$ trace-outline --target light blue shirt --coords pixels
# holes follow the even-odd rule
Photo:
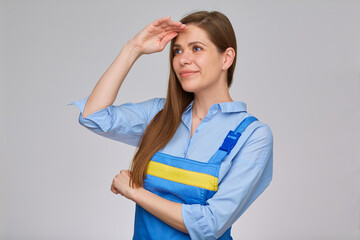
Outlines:
[[[273,137],[269,126],[259,121],[254,121],[244,132],[231,152],[223,161],[220,168],[218,190],[213,197],[208,200],[206,205],[194,204],[182,204],[182,215],[184,223],[192,239],[217,239],[235,222],[250,205],[265,189],[272,180],[273,158]],[[251,115],[246,112],[246,104],[238,101],[215,104],[211,106],[205,118],[201,121],[191,138],[192,108],[193,101],[189,104],[182,117],[182,121],[172,139],[160,152],[180,157],[187,158],[203,162],[208,162],[212,155],[218,150],[229,131],[235,129],[243,119]],[[83,119],[82,114],[87,98],[68,104],[75,105],[80,109],[79,122],[88,129],[102,136],[135,146],[137,145],[145,129],[154,116],[164,107],[165,98],[155,98],[139,103],[127,103],[117,106],[112,105],[89,115]]]

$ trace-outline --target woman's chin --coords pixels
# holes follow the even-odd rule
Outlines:
[[[181,83],[182,89],[186,92],[193,92],[193,93],[197,91],[198,91],[198,86],[195,86],[195,84],[187,83],[183,83],[182,85]]]
[[[188,87],[184,88],[183,86],[183,89],[185,92],[194,93],[198,90],[195,88],[190,88]]]

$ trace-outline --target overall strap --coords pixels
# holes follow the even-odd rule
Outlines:
[[[252,116],[244,119],[237,127],[234,131],[230,131],[224,140],[221,146],[217,151],[211,158],[208,163],[218,164],[222,164],[221,163],[223,160],[231,151],[236,144],[241,135],[249,125],[253,122],[258,120],[258,119]]]

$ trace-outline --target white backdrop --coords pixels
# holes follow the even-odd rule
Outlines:
[[[89,95],[98,80],[120,51],[123,44],[146,25],[159,17],[170,16],[177,20],[192,10],[217,10],[226,14],[232,22],[238,38],[238,62],[231,93],[232,99],[247,102],[248,111],[270,126],[274,135],[274,178],[269,187],[240,218],[233,226],[234,239],[265,239],[276,240],[287,239],[360,239],[360,233],[360,34],[360,1],[238,1],[159,1],[9,1],[0,2],[0,80],[1,115],[0,142],[0,239],[132,239],[135,203],[110,192],[110,185],[114,176],[122,169],[128,168],[135,149],[92,133],[78,124],[78,109],[65,105]],[[135,64],[124,83],[115,104],[140,101],[166,95],[168,68],[168,46],[164,52],[142,57]]]

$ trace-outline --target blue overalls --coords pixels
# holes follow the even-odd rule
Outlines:
[[[147,176],[144,180],[144,188],[166,199],[176,202],[186,204],[197,204],[206,205],[206,201],[214,195],[218,188],[218,179],[220,166],[222,161],[230,152],[243,132],[252,122],[258,120],[254,117],[246,117],[235,130],[229,132],[220,148],[211,158],[208,163],[201,162],[185,158],[178,157],[158,152],[154,154],[149,163],[147,171]],[[162,239],[177,240],[190,239],[190,236],[168,225],[151,214],[136,204],[135,223],[133,240],[155,240]],[[225,240],[232,239],[230,233],[231,227],[218,239]]]

